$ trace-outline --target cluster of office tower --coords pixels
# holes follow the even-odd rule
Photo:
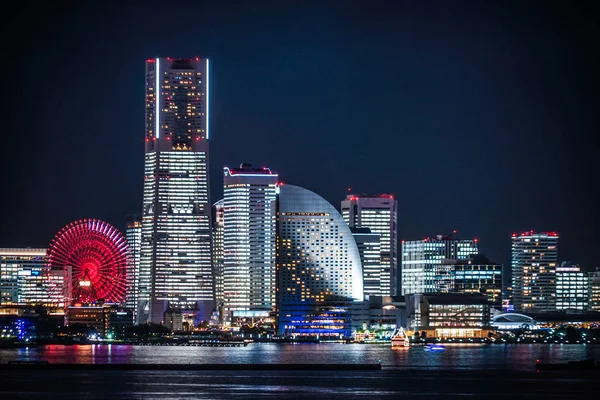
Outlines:
[[[223,168],[223,198],[215,202],[211,200],[209,170],[210,114],[210,61],[202,58],[158,58],[146,60],[144,187],[141,213],[128,221],[126,235],[130,250],[126,305],[133,310],[137,323],[165,323],[176,314],[193,326],[207,320],[225,326],[258,321],[276,323],[278,333],[317,326],[322,327],[353,304],[383,297],[433,293],[474,293],[486,295],[490,305],[499,309],[511,298],[516,310],[536,312],[570,308],[587,309],[593,304],[589,287],[593,280],[573,266],[558,265],[558,234],[526,232],[512,236],[512,292],[503,291],[503,266],[480,255],[478,239],[459,239],[455,233],[402,242],[398,238],[398,204],[393,195],[347,195],[338,209],[316,193],[301,187],[280,183],[278,173],[265,166],[243,164]]]

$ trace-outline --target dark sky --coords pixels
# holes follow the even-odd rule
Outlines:
[[[0,246],[46,246],[61,226],[81,217],[101,218],[123,230],[125,215],[140,211],[142,201],[144,117],[144,60],[158,56],[211,58],[211,168],[212,200],[222,195],[222,166],[249,162],[266,165],[279,172],[282,181],[311,189],[338,207],[348,188],[364,193],[389,192],[399,200],[399,235],[408,240],[457,230],[462,237],[479,237],[482,251],[499,262],[510,263],[510,232],[526,229],[560,231],[560,256],[590,269],[600,266],[596,228],[600,225],[596,187],[600,181],[597,143],[599,112],[598,11],[580,2],[500,2],[283,1],[149,2],[65,2],[42,6],[26,1],[19,2],[19,11],[3,14],[2,200],[0,227]]]

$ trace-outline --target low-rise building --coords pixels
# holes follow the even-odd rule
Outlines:
[[[81,324],[93,327],[101,337],[108,337],[110,333],[115,334],[122,333],[124,329],[133,325],[133,311],[117,304],[107,303],[102,304],[67,306],[66,321],[66,325]]]
[[[409,328],[422,336],[441,338],[486,338],[493,330],[490,325],[490,303],[485,295],[477,294],[434,293],[416,294],[407,296],[407,307]]]

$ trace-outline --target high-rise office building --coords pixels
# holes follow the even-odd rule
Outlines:
[[[371,232],[380,234],[381,246],[381,256],[382,274],[381,278],[382,286],[382,295],[397,295],[400,287],[400,272],[398,269],[398,256],[397,249],[398,245],[397,230],[397,202],[392,195],[386,194],[372,196],[358,195],[349,195],[341,203],[341,210],[343,218],[350,227],[370,228]]]
[[[344,310],[344,306],[355,301],[363,301],[363,277],[359,253],[353,236],[347,224],[337,210],[323,198],[306,189],[291,185],[283,185],[279,187],[277,218],[277,296],[278,332],[282,335],[321,335],[346,336],[351,330],[351,317]]]
[[[214,307],[214,278],[212,273],[211,246],[211,206],[209,192],[209,60],[197,58],[155,58],[146,61],[146,109],[144,191],[142,221],[142,236],[139,281],[138,321],[145,322],[163,323],[165,311],[179,311],[193,317],[194,322],[209,319]]]
[[[558,245],[559,235],[555,232],[534,233],[532,230],[518,234],[512,233],[512,272],[513,304],[516,311],[529,312],[550,312],[555,310],[555,288],[556,268],[558,260]]]
[[[213,234],[212,238],[213,242],[212,253],[213,273],[215,278],[215,298],[220,317],[222,317],[223,295],[223,267],[224,255],[223,251],[224,239],[224,199],[221,199],[213,204]]]
[[[589,306],[589,310],[594,311],[600,311],[600,271],[598,270],[589,273],[589,293],[590,299]]]
[[[64,305],[64,277],[62,271],[52,271],[47,264],[47,249],[31,248],[1,248],[0,253],[0,305],[4,306],[14,304],[40,305],[60,307]]]
[[[568,262],[562,262],[556,269],[556,310],[568,310],[587,311],[589,308],[590,292],[590,278],[587,272],[582,272],[579,266]]]
[[[371,232],[370,228],[360,228],[350,227],[351,231],[354,237],[359,253],[362,265],[363,277],[364,296],[382,296],[382,284],[381,280],[382,274],[380,234]]]
[[[499,310],[502,310],[502,265],[491,261],[483,255],[477,254],[469,257],[468,259],[442,260],[442,266],[451,265],[450,278],[450,288],[446,292],[463,293],[477,293],[486,295],[487,299],[491,306]]]
[[[278,175],[267,168],[255,168],[250,164],[243,164],[238,168],[224,167],[224,194],[223,283],[224,309],[225,314],[233,323],[240,318],[267,318],[275,309],[275,257],[276,235],[276,192]]]
[[[141,248],[142,224],[141,215],[136,214],[134,215],[128,215],[126,222],[126,237],[129,247],[129,252],[127,256],[127,260],[128,264],[126,286],[127,284],[126,307],[132,310],[134,318],[136,318],[137,306],[138,303],[137,294],[139,290],[138,283],[139,285],[140,252]]]
[[[436,237],[428,238],[422,240],[402,242],[402,295],[424,293],[451,292],[454,286],[452,273],[454,269],[452,264],[441,262],[445,260],[468,260],[471,255],[478,254],[478,239],[458,239],[451,235],[437,235]]]

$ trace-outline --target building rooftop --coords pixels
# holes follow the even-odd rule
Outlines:
[[[519,233],[512,233],[512,238],[522,237],[541,236],[557,237],[560,235],[556,232],[534,232],[532,229],[531,231],[527,231]]]
[[[477,294],[449,293],[426,293],[428,294],[423,294],[423,298],[430,304],[454,305],[452,304],[462,305],[489,304],[488,300],[486,296],[481,294]]]
[[[253,167],[253,165],[249,163],[242,163],[239,168],[232,168],[226,167],[224,168],[231,176],[244,174],[261,175],[277,175],[272,172],[269,168],[265,167]]]
[[[371,234],[373,233],[370,228],[366,227],[350,227],[351,232],[354,234]]]
[[[30,248],[0,248],[0,256],[45,256],[47,250],[44,248]]]
[[[360,198],[367,198],[371,199],[376,198],[390,199],[394,199],[394,195],[390,194],[349,194],[346,196],[346,200],[352,201],[356,201]]]

